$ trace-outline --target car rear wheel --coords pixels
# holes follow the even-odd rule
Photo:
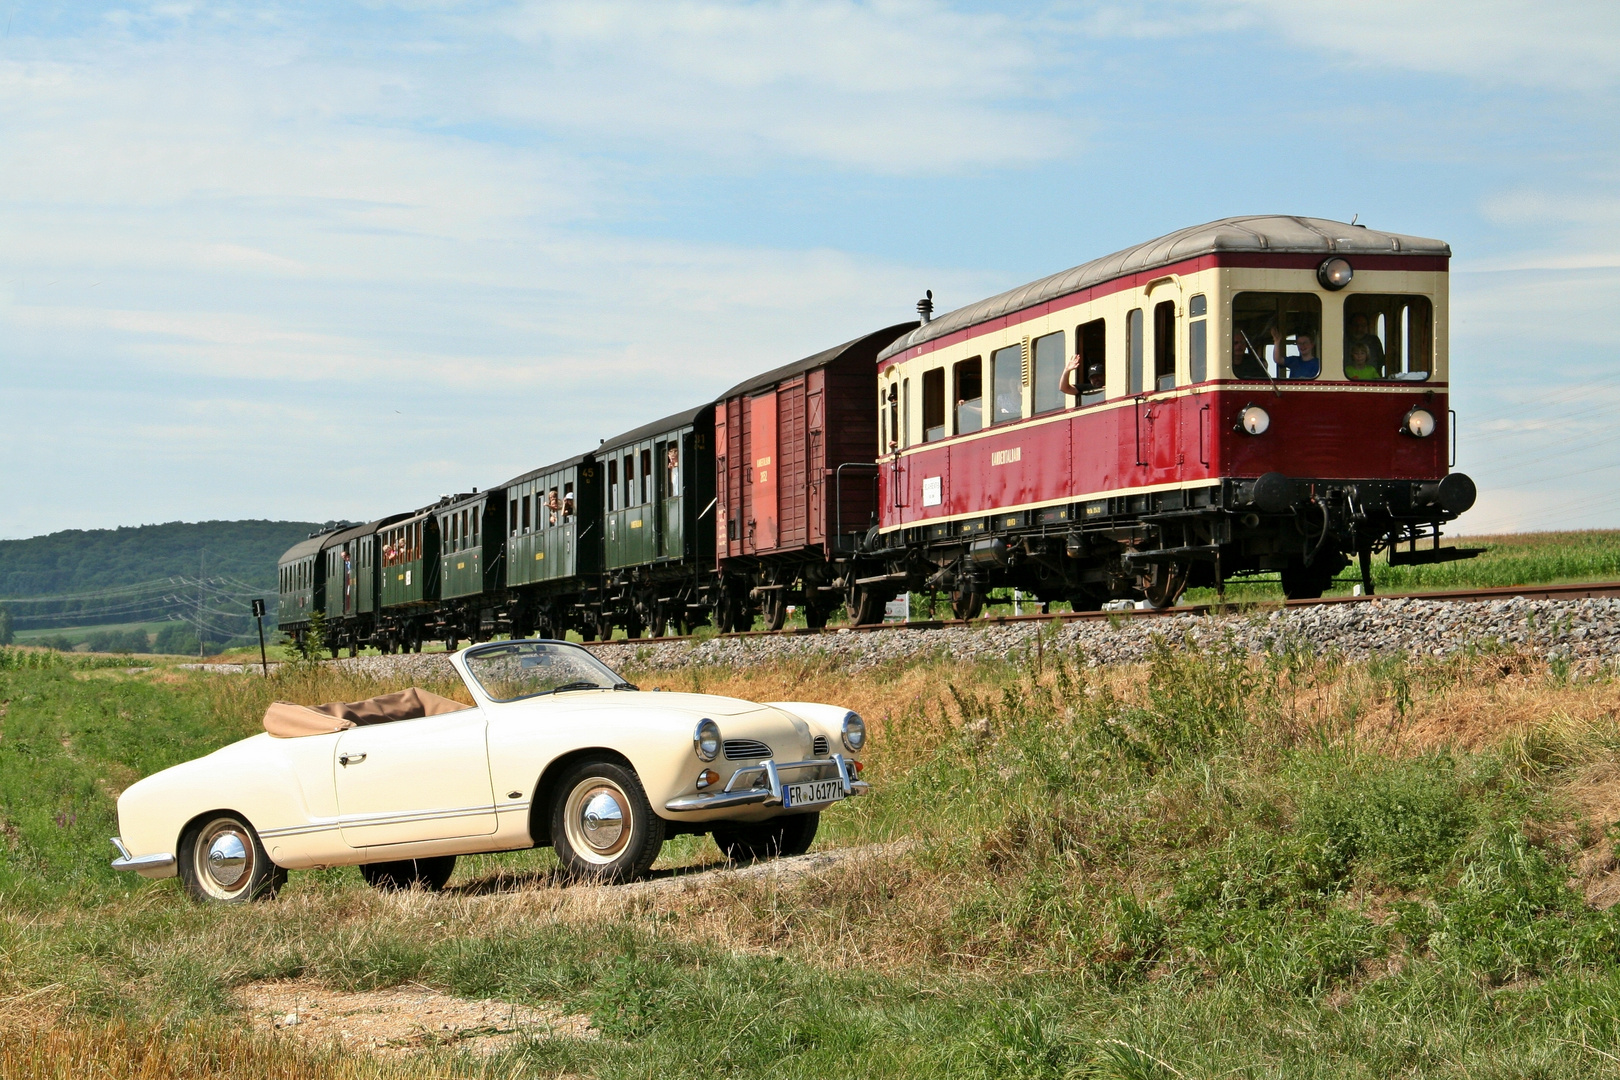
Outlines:
[[[741,862],[804,854],[811,847],[819,825],[819,811],[779,818],[764,822],[714,827],[712,835],[717,845],[730,860]]]
[[[362,876],[367,883],[380,891],[402,891],[416,888],[436,892],[442,890],[453,873],[457,856],[444,856],[364,864],[359,867]]]
[[[610,761],[586,761],[567,772],[558,788],[561,794],[553,807],[551,830],[554,849],[563,868],[572,877],[617,882],[643,877],[661,850],[665,836],[665,823],[655,815],[634,771]]]
[[[222,813],[203,819],[188,829],[181,839],[178,872],[187,893],[198,902],[235,903],[271,898],[287,879],[287,871],[272,862],[253,827],[236,814]]]

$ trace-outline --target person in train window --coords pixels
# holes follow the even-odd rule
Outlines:
[[[1104,365],[1102,359],[1096,359],[1085,365],[1081,354],[1077,353],[1070,358],[1060,378],[1060,391],[1066,394],[1077,396],[1099,392],[1104,389],[1105,373]],[[1077,384],[1077,378],[1084,366],[1084,381]]]
[[[1285,346],[1286,338],[1281,329],[1274,329],[1275,356],[1283,358],[1283,377],[1287,379],[1314,379],[1319,376],[1321,368],[1320,360],[1315,353],[1315,343],[1313,335],[1307,331],[1298,331],[1295,335],[1295,342],[1298,352],[1298,356],[1287,356]]]
[[[1357,380],[1375,380],[1381,378],[1381,371],[1373,363],[1368,345],[1364,342],[1357,342],[1351,347],[1350,356],[1345,365],[1345,374],[1348,379]]]
[[[557,489],[553,488],[548,491],[547,506],[549,512],[548,519],[549,525],[554,526],[558,523],[558,516],[562,509]]]
[[[1350,353],[1358,343],[1366,347],[1369,361],[1380,374],[1368,378],[1381,377],[1384,366],[1384,352],[1382,343],[1376,335],[1371,333],[1368,316],[1363,313],[1352,313],[1349,318],[1347,326],[1346,353]]]
[[[674,497],[680,495],[679,476],[679,453],[677,445],[672,444],[666,448],[667,497]]]
[[[1235,377],[1241,379],[1266,379],[1270,377],[1262,359],[1248,337],[1241,328],[1235,328],[1233,336],[1233,365]]]

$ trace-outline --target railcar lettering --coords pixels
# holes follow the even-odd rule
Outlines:
[[[1021,447],[1014,447],[1009,449],[991,452],[990,462],[993,467],[1005,465],[1021,461]]]
[[[942,477],[925,477],[922,482],[922,503],[925,507],[942,505]]]

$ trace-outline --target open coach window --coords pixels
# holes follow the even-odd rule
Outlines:
[[[945,372],[943,368],[936,368],[923,373],[923,410],[924,442],[931,442],[944,438],[946,433],[945,380]]]
[[[1233,302],[1233,325],[1232,362],[1235,377],[1242,379],[1316,379],[1321,373],[1320,351],[1321,303],[1317,295],[1263,292],[1238,293]]]
[[[1360,294],[1346,297],[1344,324],[1344,365],[1346,378],[1354,380],[1426,381],[1431,375],[1433,354],[1432,305],[1426,296]]]
[[[978,431],[983,427],[983,388],[982,357],[976,356],[971,359],[959,362],[954,366],[955,434],[965,434]]]

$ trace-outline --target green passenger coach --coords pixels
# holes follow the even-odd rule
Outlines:
[[[503,485],[506,498],[506,539],[505,584],[510,598],[505,616],[513,634],[561,637],[569,628],[594,633],[598,620],[586,611],[582,592],[599,584],[602,567],[601,475],[594,455],[587,454],[525,473]]]

